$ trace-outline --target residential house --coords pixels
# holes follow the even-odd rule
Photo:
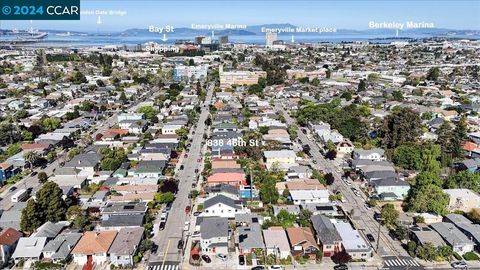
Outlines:
[[[277,150],[275,151],[264,151],[264,154],[267,167],[269,170],[275,163],[275,166],[278,166],[278,170],[279,169],[287,171],[290,167],[298,165],[296,161],[297,156],[293,150]]]
[[[329,196],[330,194],[328,190],[322,189],[324,190],[289,190],[291,200],[292,200],[295,205],[302,205],[312,203],[316,204],[319,203],[328,203],[329,201]]]
[[[409,234],[412,240],[416,242],[418,246],[423,245],[427,243],[431,243],[435,247],[443,246],[447,244],[445,242],[442,238],[436,231],[432,229],[425,225],[417,225],[417,226],[409,228]]]
[[[123,228],[119,230],[115,239],[110,247],[108,251],[110,258],[111,263],[116,266],[133,266],[134,262],[133,258],[136,253],[139,246],[143,237],[144,229],[143,227],[137,227],[135,228]]]
[[[75,247],[72,252],[74,262],[78,265],[85,265],[88,263],[96,264],[100,265],[106,263],[108,259],[108,252],[117,234],[117,231],[102,231],[98,232],[90,231],[86,231],[83,235]]]
[[[207,185],[210,186],[215,186],[221,184],[226,184],[238,187],[241,185],[246,185],[246,178],[244,173],[215,173],[213,174],[207,178]]]
[[[16,249],[11,257],[17,262],[21,260],[27,261],[25,260],[39,261],[42,256],[42,251],[46,243],[47,239],[46,237],[23,237],[19,239]]]
[[[52,260],[54,262],[66,261],[71,257],[71,252],[81,238],[83,234],[75,232],[69,232],[67,233],[62,233],[58,235],[52,240],[48,242],[42,250],[44,258]]]
[[[255,249],[265,249],[265,245],[263,240],[261,226],[257,223],[252,223],[247,226],[236,227],[235,238],[236,236],[235,242],[238,246],[239,254],[248,254],[253,253]]]
[[[471,210],[480,206],[480,196],[476,193],[469,189],[444,189],[444,192],[449,195],[449,201],[448,210],[451,212],[458,210],[464,212],[470,212]]]
[[[457,214],[449,214],[445,216],[445,221],[452,223],[461,231],[471,240],[475,242],[475,247],[476,245],[477,250],[480,250],[480,226],[479,224],[475,224],[467,218],[465,216]]]
[[[461,255],[474,250],[474,242],[471,240],[457,228],[454,224],[446,222],[442,222],[438,223],[434,223],[430,225],[445,241],[447,243],[452,247],[453,251]]]
[[[335,228],[330,219],[324,216],[319,215],[315,215],[311,217],[311,221],[316,234],[317,244],[322,247],[323,252],[324,257],[330,257],[341,251],[342,251],[342,239]]]
[[[282,227],[278,228],[272,227],[267,230],[263,230],[263,236],[267,255],[273,254],[275,256],[280,259],[286,259],[290,254],[290,245],[285,231]]]
[[[368,244],[362,235],[350,225],[350,223],[344,222],[338,222],[333,224],[336,229],[342,240],[343,249],[351,256],[353,260],[360,260],[365,261],[370,260],[373,256],[373,251],[369,243]]]
[[[386,193],[393,193],[399,200],[403,200],[406,196],[410,190],[410,186],[408,182],[401,180],[397,178],[383,178],[385,179],[374,180],[369,183],[372,187],[375,193],[381,196]]]
[[[202,223],[200,225],[200,243],[203,254],[213,255],[214,254],[228,254],[228,244],[229,232],[228,219],[223,217],[208,217],[203,219]]]
[[[367,150],[361,149],[355,149],[352,154],[354,159],[363,159],[375,161],[382,161],[386,160],[385,151],[382,149],[378,148],[374,148],[374,149]]]
[[[22,233],[13,228],[7,228],[0,232],[0,261],[3,262],[8,262],[12,254],[16,247],[19,240],[22,236]]]
[[[307,256],[311,259],[316,259],[316,253],[319,249],[312,231],[309,227],[294,227],[292,228],[287,228],[286,230],[291,246],[291,253],[294,257]]]
[[[237,201],[223,195],[218,195],[208,199],[204,201],[204,209],[200,216],[207,217],[211,216],[215,216],[229,218],[234,218],[236,214],[244,213],[248,213],[250,210],[244,206],[241,201]]]

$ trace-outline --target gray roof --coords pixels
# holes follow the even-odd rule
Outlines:
[[[133,255],[139,245],[143,235],[144,229],[145,228],[140,227],[136,228],[122,228],[118,233],[109,250],[109,253],[117,255]]]
[[[383,178],[385,179],[372,180],[371,182],[373,186],[379,186],[377,187],[384,186],[410,186],[408,182],[394,178]]]
[[[317,237],[321,241],[323,245],[333,245],[335,241],[336,242],[340,242],[342,240],[340,236],[332,223],[329,218],[326,217],[321,215],[315,215],[311,217],[311,220],[314,228],[316,232]]]
[[[477,243],[480,243],[480,226],[479,224],[475,224],[471,221],[462,215],[456,214],[449,214],[445,216],[445,220],[450,222],[452,223],[468,236],[473,238]]]
[[[288,169],[288,172],[303,173],[312,173],[312,169],[310,167],[302,165],[298,165],[300,166],[293,166]]]
[[[456,246],[460,245],[473,244],[473,242],[457,228],[454,224],[445,222],[441,222],[439,223],[434,223],[430,225],[433,229],[439,233],[445,241],[451,245],[456,245]]]
[[[102,217],[101,226],[104,227],[134,227],[136,226],[141,227],[143,223],[144,214],[140,215],[111,215],[106,217]]]
[[[130,214],[142,214],[146,212],[147,208],[147,203],[145,202],[117,202],[113,203],[109,203],[104,207],[101,209],[102,215],[109,214],[125,215]]]
[[[41,226],[37,229],[37,231],[31,236],[40,237],[46,237],[52,239],[56,237],[62,230],[64,227],[68,226],[68,222],[64,221],[56,222],[58,223],[53,223],[49,221],[48,221]]]
[[[398,174],[396,172],[392,171],[373,171],[365,173],[364,174],[365,178],[370,179],[380,179],[393,178],[398,177]]]
[[[281,210],[285,210],[290,213],[293,214],[298,215],[300,212],[300,207],[297,205],[282,205],[278,206],[274,205],[273,208],[273,212],[275,216],[278,215]]]
[[[200,225],[200,230],[201,238],[204,239],[208,239],[218,237],[227,237],[228,235],[228,220],[227,218],[217,217],[207,217],[209,218],[204,218],[203,221]]]
[[[75,246],[83,234],[81,233],[61,233],[54,239],[48,242],[43,249],[43,252],[56,252],[52,255],[52,259],[64,259],[68,257]]]
[[[0,218],[0,227],[2,228],[6,228],[11,227],[15,229],[20,230],[20,227],[21,213],[23,209],[26,205],[26,202],[17,202],[19,203],[15,203],[11,209],[3,212]]]
[[[220,185],[210,186],[205,188],[205,192],[214,194],[217,193],[226,193],[233,194],[238,196],[239,193],[238,188],[232,185],[224,184],[218,184]]]
[[[221,203],[230,206],[230,207],[239,209],[241,208],[238,204],[239,201],[237,201],[223,195],[217,195],[213,197],[204,201],[204,209],[208,208],[216,204]]]
[[[265,248],[264,242],[263,241],[262,230],[259,224],[255,224],[257,225],[252,225],[248,227],[238,227],[237,229],[236,238],[239,248],[245,249],[258,248]]]
[[[423,226],[422,227],[418,226],[420,227],[414,227],[410,228],[411,233],[414,234],[420,244],[426,244],[427,242],[432,243],[435,247],[445,245],[445,243],[441,236],[435,231],[427,227]]]
[[[76,156],[70,161],[65,164],[64,167],[94,167],[101,161],[102,157],[100,154],[94,153],[84,153]]]

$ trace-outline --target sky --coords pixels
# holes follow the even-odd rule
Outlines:
[[[88,10],[92,11],[101,10],[126,12],[124,16],[114,15],[101,15],[101,24],[97,23],[99,15],[82,15],[80,21],[0,21],[0,29],[26,29],[30,27],[37,29],[48,29],[95,32],[111,32],[120,31],[131,28],[146,28],[151,25],[159,26],[170,25],[177,27],[188,27],[192,24],[241,24],[252,25],[274,23],[290,23],[298,26],[317,27],[333,27],[339,29],[352,29],[361,30],[368,29],[369,21],[382,22],[404,22],[409,21],[433,23],[438,28],[480,30],[480,0],[449,1],[419,0],[414,1],[396,0],[372,0],[368,1],[350,0],[325,1],[321,0],[275,0],[174,0],[81,0],[81,10]]]

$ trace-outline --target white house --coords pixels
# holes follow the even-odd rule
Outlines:
[[[223,195],[218,195],[208,199],[204,201],[204,209],[200,216],[207,217],[215,217],[234,218],[236,214],[243,214],[248,213],[251,211],[245,207],[241,202],[236,201],[231,198],[227,197]]]
[[[286,259],[290,254],[290,245],[287,236],[286,232],[282,229],[270,229],[268,230],[263,230],[263,234],[267,255],[271,254],[276,256],[281,259]]]
[[[361,149],[355,149],[353,152],[353,158],[356,159],[364,160],[381,161],[386,160],[385,153],[383,149],[378,148],[374,148],[374,149],[367,150]]]
[[[328,190],[290,190],[289,192],[291,198],[295,205],[301,205],[311,203],[328,203],[329,201],[329,194]]]

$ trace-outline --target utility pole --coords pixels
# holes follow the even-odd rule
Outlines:
[[[378,224],[379,222],[377,237],[377,243],[376,247],[377,255],[378,253],[380,238],[381,222],[385,220],[386,219],[380,218],[378,218]]]

